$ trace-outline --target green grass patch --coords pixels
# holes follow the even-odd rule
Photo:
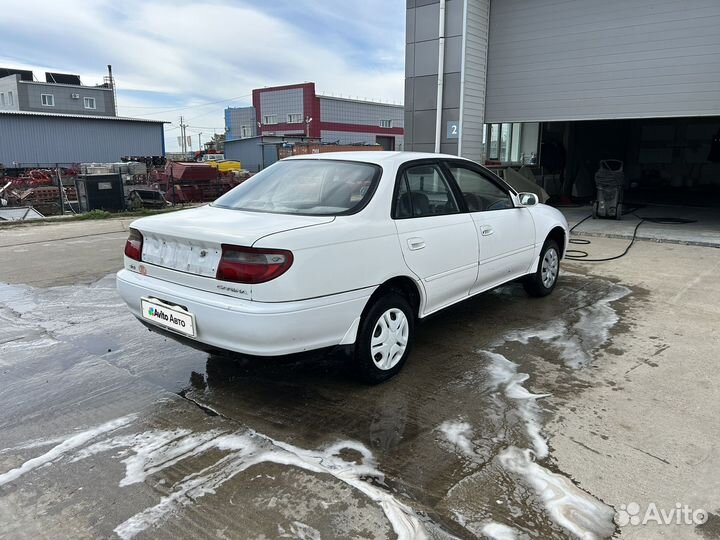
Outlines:
[[[107,211],[103,210],[92,210],[92,211],[74,216],[73,218],[67,218],[65,219],[86,220],[96,220],[107,219],[113,217],[113,214]]]

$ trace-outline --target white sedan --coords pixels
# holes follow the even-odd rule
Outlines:
[[[561,212],[539,203],[535,194],[518,193],[490,171],[472,161],[448,155],[401,152],[347,152],[299,156],[279,161],[205,207],[138,219],[132,224],[125,249],[124,268],[117,275],[117,288],[133,314],[150,328],[206,351],[275,356],[334,346],[353,346],[356,369],[365,381],[381,382],[398,372],[409,355],[417,320],[494,287],[520,278],[530,296],[547,296],[556,285],[560,260],[568,244],[568,225]]]

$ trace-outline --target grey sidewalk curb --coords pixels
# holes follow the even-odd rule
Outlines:
[[[720,237],[717,242],[697,240],[687,240],[660,238],[645,236],[638,234],[636,238],[637,241],[643,241],[668,244],[672,244],[703,247],[720,248]],[[632,240],[632,234],[612,233],[588,232],[577,232],[573,231],[571,237],[609,238],[616,239]]]

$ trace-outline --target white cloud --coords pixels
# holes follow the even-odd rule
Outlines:
[[[304,1],[278,1],[259,3],[234,1],[196,2],[160,0],[115,2],[110,0],[81,1],[5,0],[0,28],[9,47],[0,65],[34,69],[38,74],[46,70],[80,73],[86,85],[102,81],[106,64],[112,64],[117,83],[119,111],[123,115],[159,118],[177,123],[177,117],[184,113],[190,124],[200,127],[222,127],[224,103],[197,107],[201,103],[248,95],[256,87],[314,81],[318,91],[403,102],[404,0]],[[167,139],[168,150],[176,146],[175,136]],[[239,106],[249,102],[249,97],[232,103]],[[183,111],[174,109],[193,106]]]

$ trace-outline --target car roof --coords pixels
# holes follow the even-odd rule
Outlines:
[[[284,160],[312,159],[354,161],[381,164],[393,164],[398,165],[412,160],[440,158],[445,159],[466,159],[454,155],[434,153],[399,151],[347,151],[345,152],[327,152],[316,154],[309,154],[297,155],[286,158]]]

